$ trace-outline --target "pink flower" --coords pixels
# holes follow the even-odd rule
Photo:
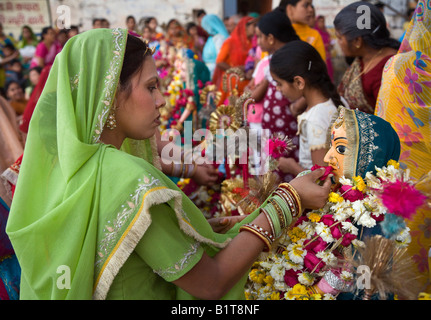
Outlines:
[[[294,227],[295,227],[301,224],[302,222],[307,221],[308,221],[308,217],[304,215],[300,217],[294,225]]]
[[[266,148],[268,155],[275,159],[278,159],[284,155],[287,150],[288,146],[286,142],[282,140],[278,139],[269,139],[267,142]]]
[[[327,180],[326,179],[331,172],[332,172],[333,168],[330,166],[325,166],[327,167],[316,165],[314,165],[311,169],[311,171],[313,171],[317,170],[321,168],[323,168],[325,169],[325,173],[319,178],[321,181]]]
[[[348,185],[344,185],[340,188],[340,192],[342,196],[345,200],[349,200],[350,202],[354,202],[358,200],[363,200],[365,196],[364,195],[361,191],[351,188],[353,187]]]
[[[334,238],[338,240],[338,239],[342,237],[343,235],[339,228],[339,224],[338,224],[334,226],[335,222],[336,223],[332,215],[325,215],[321,218],[321,222],[330,227],[331,233]]]
[[[306,256],[304,258],[304,264],[305,266],[310,272],[317,273],[325,266],[325,263],[320,259],[313,253],[309,251],[308,251]]]
[[[418,132],[412,132],[412,129],[407,125],[402,125],[398,123],[395,123],[395,128],[397,133],[400,138],[400,140],[406,144],[408,146],[412,146],[414,142],[415,143],[419,143],[421,138],[422,140],[423,138],[422,133]]]
[[[417,93],[422,93],[422,88],[420,84],[416,82],[419,78],[418,74],[414,73],[412,74],[411,70],[408,67],[406,70],[406,76],[404,79],[404,81],[408,86],[409,93],[412,95],[416,92]]]
[[[325,250],[328,244],[320,237],[315,238],[317,239],[311,240],[312,239],[306,240],[304,243],[304,247],[308,250],[306,251],[310,251],[310,250],[316,253],[320,252]]]
[[[343,239],[341,243],[342,246],[346,247],[350,245],[353,240],[357,238],[357,236],[350,233],[346,233],[343,237]]]
[[[403,181],[397,180],[396,182],[390,183],[386,183],[380,196],[383,204],[388,210],[389,212],[402,217],[406,219],[411,219],[414,214],[416,213],[417,209],[424,205],[427,197],[420,192],[412,185]]]
[[[299,275],[300,271],[295,271],[292,269],[285,271],[284,280],[286,284],[286,285],[292,288],[297,284],[299,283],[298,278],[298,273]]]

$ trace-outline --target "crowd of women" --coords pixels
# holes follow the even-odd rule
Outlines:
[[[84,299],[88,298],[131,299],[243,298],[247,271],[274,235],[269,235],[275,224],[284,229],[304,209],[316,209],[326,202],[331,182],[328,178],[323,186],[314,183],[323,173],[317,170],[307,175],[298,174],[317,166],[326,166],[328,130],[340,106],[383,118],[391,124],[401,140],[400,162],[417,180],[430,169],[430,98],[427,88],[431,87],[429,40],[431,22],[430,1],[420,0],[402,43],[392,38],[383,13],[369,2],[355,2],[339,11],[334,21],[335,35],[349,65],[339,84],[335,84],[331,56],[332,39],[325,27],[325,17],[317,16],[311,0],[282,0],[276,9],[261,16],[252,13],[223,20],[200,9],[194,22],[183,25],[176,19],[169,20],[161,33],[156,17],[143,18],[138,24],[133,16],[127,17],[124,30],[102,25],[103,19],[94,19],[93,29],[80,33],[76,26],[66,31],[43,28],[40,41],[28,26],[23,27],[19,43],[0,30],[1,60],[0,86],[3,90],[0,112],[1,166],[6,187],[1,187],[1,248],[2,281],[0,285],[0,298],[49,299]],[[234,68],[240,74],[235,87],[235,95],[248,94],[254,101],[246,116],[251,129],[289,137],[294,147],[278,159],[276,171],[283,185],[277,187],[278,196],[246,218],[205,216],[197,205],[177,186],[178,179],[210,188],[219,184],[221,175],[227,175],[228,166],[189,164],[166,164],[159,158],[165,143],[161,139],[161,125],[181,130],[181,122],[204,108],[199,94],[212,85],[219,94],[215,108],[228,105],[232,90],[225,85],[226,77]],[[426,209],[411,222],[413,242],[411,252],[418,265],[417,273],[426,273],[429,245],[430,211]],[[66,291],[52,280],[59,266],[71,267],[73,276]],[[370,7],[370,28],[358,29],[356,21],[360,5]],[[192,82],[172,102],[172,87],[180,79],[180,86]],[[269,215],[270,206],[285,208],[278,217]],[[258,167],[259,155],[251,154],[250,169]],[[171,106],[168,120],[162,118],[167,104]]]

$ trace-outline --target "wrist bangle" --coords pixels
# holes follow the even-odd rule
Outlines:
[[[265,216],[270,226],[271,230],[273,236],[275,237],[276,233],[275,231],[274,224],[271,218],[266,210],[262,208],[261,211]]]
[[[302,213],[302,209],[301,200],[299,195],[295,189],[288,183],[283,183],[279,185],[279,187],[280,189],[286,191],[288,196],[289,196],[292,198],[297,209],[295,214],[294,217],[297,217],[301,215]]]
[[[283,198],[278,195],[274,195],[273,198],[274,201],[280,206],[282,211],[284,214],[285,226],[288,227],[292,222],[292,215],[291,210],[288,204]]]
[[[261,240],[263,241],[265,245],[265,249],[264,250],[265,252],[269,252],[271,250],[271,246],[274,241],[274,239],[272,235],[267,231],[260,227],[254,224],[248,224],[241,226],[239,230],[240,232],[245,231],[247,231],[255,235]]]
[[[197,170],[198,166],[193,160],[193,165],[192,163],[193,167],[192,172],[190,174],[190,178],[192,178],[195,174]]]
[[[269,223],[272,225],[273,229],[273,234],[275,238],[279,238],[282,234],[282,230],[280,220],[275,208],[274,207],[271,203],[267,203],[264,208],[260,210],[265,213],[267,217],[273,223]]]
[[[285,214],[284,213],[282,209],[274,199],[272,196],[268,201],[275,209],[275,210],[277,213],[280,223],[281,229],[285,229],[287,225],[286,224]]]
[[[188,177],[189,165],[185,164],[184,164],[184,169],[185,169],[182,175],[183,178],[190,178]]]

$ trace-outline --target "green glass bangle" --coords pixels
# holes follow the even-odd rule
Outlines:
[[[271,203],[269,202],[267,202],[267,203],[264,208],[263,208],[268,215],[269,218],[271,219],[273,227],[274,227],[274,237],[277,238],[281,235],[282,231],[279,218],[277,213],[275,209]]]
[[[275,195],[272,197],[282,209],[285,218],[286,226],[287,227],[291,224],[292,220],[292,216],[290,208],[284,199],[278,195]]]

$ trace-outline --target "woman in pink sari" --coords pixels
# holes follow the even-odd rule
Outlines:
[[[31,62],[30,69],[37,66],[44,67],[50,65],[52,65],[56,56],[61,50],[62,48],[60,44],[56,39],[56,33],[52,27],[45,27],[42,31],[42,36],[41,34],[42,39],[38,45],[37,45],[35,54]]]

